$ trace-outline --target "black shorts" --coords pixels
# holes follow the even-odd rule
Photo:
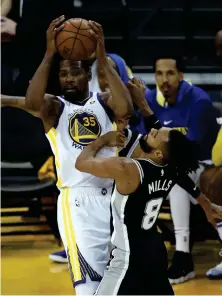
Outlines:
[[[130,252],[125,252],[117,248],[112,251],[113,258],[110,263],[108,270],[106,271],[102,280],[97,290],[96,295],[174,295],[174,293],[170,283],[169,283],[167,271],[168,264],[167,257],[167,252],[161,234],[156,233],[145,240],[136,243],[138,245],[130,247]]]

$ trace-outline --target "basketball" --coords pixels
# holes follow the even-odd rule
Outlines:
[[[64,59],[73,60],[86,60],[92,54],[96,51],[96,47],[97,43],[95,39],[89,32],[90,28],[88,25],[88,21],[84,19],[77,19],[73,18],[68,20],[64,22],[64,27],[57,35],[55,40],[57,49],[59,53]]]

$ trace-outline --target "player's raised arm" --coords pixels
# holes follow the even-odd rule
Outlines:
[[[96,140],[86,147],[84,149],[79,156],[76,161],[75,167],[82,172],[88,173],[102,178],[111,178],[115,180],[117,185],[117,188],[120,189],[123,194],[128,194],[134,191],[138,186],[140,182],[140,174],[138,169],[135,163],[132,159],[128,158],[115,157],[107,158],[102,158],[96,157],[97,153],[104,147],[107,146],[111,147],[122,146],[126,138],[120,133],[114,132],[109,132]]]
[[[97,54],[98,62],[103,69],[107,79],[112,96],[108,99],[107,103],[114,113],[117,118],[122,118],[133,114],[133,106],[130,94],[127,88],[121,79],[118,74],[111,66],[106,58],[104,41],[103,30],[101,25],[93,21],[89,21],[89,25],[91,28],[90,32],[97,40]]]
[[[179,174],[178,177],[177,184],[190,194],[191,196],[197,200],[197,201],[201,206],[205,212],[206,215],[209,222],[213,224],[213,226],[216,226],[214,218],[221,219],[222,219],[222,212],[218,211],[217,210],[216,212],[211,203],[206,197],[204,194],[202,194],[200,190],[193,181],[187,174]]]
[[[13,107],[21,109],[28,112],[33,115],[39,117],[39,112],[36,112],[32,110],[27,107],[25,97],[19,96],[13,96],[3,95],[2,93],[0,103],[1,101],[1,107]],[[44,100],[52,100],[50,99],[56,100],[56,98],[54,95],[46,94],[44,96]]]
[[[59,109],[59,102],[54,103],[54,101],[51,101],[51,105],[47,100],[47,104],[45,104],[44,97],[46,90],[48,79],[54,56],[56,52],[55,40],[56,33],[60,31],[63,28],[64,16],[60,16],[60,17],[52,21],[47,31],[47,48],[43,59],[40,65],[36,71],[29,85],[26,95],[26,105],[28,109],[39,113],[43,109],[49,109],[51,112],[44,112],[44,115],[48,115],[49,118],[42,118],[46,129],[47,129],[46,125],[47,119],[50,119],[49,126],[53,124],[53,120],[55,120],[57,113]],[[41,112],[40,115],[41,118]]]
[[[75,166],[80,171],[89,173],[98,177],[107,178],[113,178],[117,176],[121,176],[124,172],[124,169],[122,163],[121,158],[116,157],[106,158],[96,158],[97,153],[105,146],[113,147],[120,146],[118,147],[124,146],[125,136],[120,133],[114,132],[108,132],[108,133],[100,137],[94,141],[83,150],[77,159]]]
[[[146,88],[143,82],[139,80],[140,79],[134,77],[127,83],[127,87],[130,92],[133,102],[137,107],[141,114],[143,118],[146,130],[148,132],[153,128],[158,129],[162,128],[161,127],[160,121],[159,121],[150,107],[145,97]]]
[[[11,106],[9,107],[14,107],[19,108],[25,110],[26,106],[25,97],[19,96],[12,96],[1,94],[1,107],[7,106],[7,107]]]
[[[12,0],[2,0],[1,3],[1,16],[4,17],[4,16],[7,17],[8,13],[11,11],[12,7]],[[3,20],[5,19],[3,18],[2,18]]]

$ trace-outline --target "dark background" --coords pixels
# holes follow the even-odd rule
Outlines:
[[[19,1],[14,0],[13,9],[9,16],[18,22],[16,37],[10,45],[3,44],[2,60],[9,59],[14,61],[19,70],[19,74],[13,86],[9,88],[9,93],[16,95],[25,95],[28,83],[42,59],[45,49],[45,33],[51,20],[63,13],[68,17],[80,17],[97,21],[103,25],[106,39],[106,51],[120,54],[135,73],[139,72],[143,74],[152,73],[153,58],[157,55],[175,55],[183,57],[187,67],[187,72],[197,74],[222,72],[216,60],[214,42],[214,38],[217,31],[222,28],[222,1],[218,0],[211,1],[207,0],[136,0],[121,1],[117,0],[108,1],[98,0],[82,0],[82,8],[74,7],[72,0],[24,0],[22,17],[18,17]],[[40,120],[31,116],[23,111],[5,107],[2,111],[2,160],[13,161],[24,161],[40,157],[47,156],[51,153],[49,145],[44,136],[43,128]],[[55,94],[59,92],[57,72],[58,65],[55,61],[49,80],[48,92]],[[221,100],[221,86],[213,82],[209,84],[201,86],[211,93],[214,100]],[[152,89],[155,85],[149,85]]]

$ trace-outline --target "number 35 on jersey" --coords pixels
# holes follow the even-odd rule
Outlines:
[[[95,114],[89,112],[83,111],[85,112],[77,112],[72,115],[69,120],[69,134],[73,141],[77,144],[82,146],[86,146],[96,139],[101,135],[101,126]]]

